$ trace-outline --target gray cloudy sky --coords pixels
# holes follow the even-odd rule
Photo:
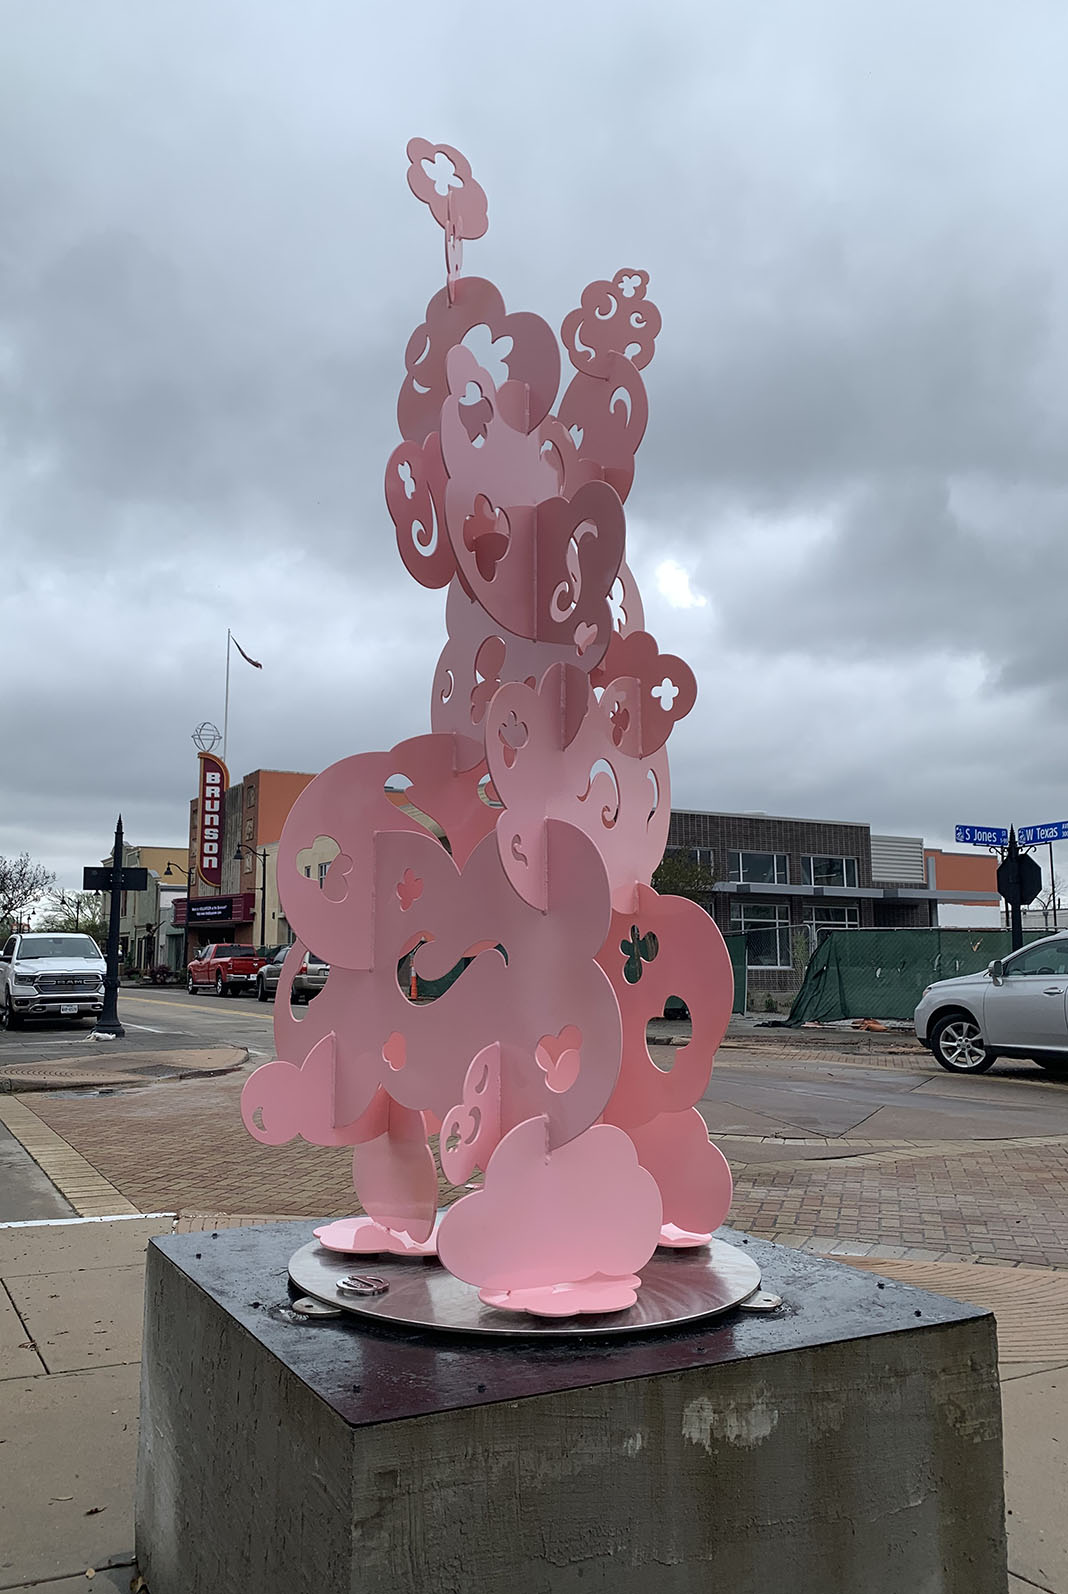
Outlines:
[[[29,849],[71,882],[104,851],[120,804],[131,840],[180,844],[195,774],[190,730],[221,715],[226,625],[265,668],[234,667],[229,761],[235,778],[256,766],[309,769],[427,728],[430,675],[443,635],[443,595],[418,589],[401,568],[381,490],[406,339],[442,278],[440,231],[405,187],[405,144],[412,134],[459,145],[490,195],[491,230],[465,263],[557,327],[587,281],[629,264],[648,267],[665,326],[647,379],[652,415],[629,505],[629,551],[643,588],[649,629],[696,666],[701,697],[670,743],[677,805],[851,818],[944,842],[955,823],[1068,818],[1066,377],[1068,373],[1067,14],[1062,0],[803,0],[498,4],[373,6],[354,0],[41,1],[8,8],[0,70],[0,636],[0,853]]]

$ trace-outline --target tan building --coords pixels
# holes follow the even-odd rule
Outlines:
[[[122,891],[120,907],[120,954],[123,963],[144,970],[164,963],[173,968],[179,968],[183,945],[182,933],[174,931],[173,912],[175,900],[185,894],[184,881],[169,867],[172,860],[182,858],[184,850],[179,842],[172,847],[123,845],[123,867],[144,867],[148,872],[148,882],[145,891]],[[100,861],[106,866],[113,862],[113,853]],[[103,904],[105,917],[108,911],[108,900],[105,895]]]

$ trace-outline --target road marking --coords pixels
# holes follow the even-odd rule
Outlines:
[[[149,998],[139,996],[122,998],[126,1002],[149,1005],[161,1005],[171,1010],[186,1014],[190,1012],[189,1004],[160,998]],[[271,1022],[271,1014],[254,1011],[245,1017],[263,1022]],[[237,1012],[228,1011],[220,1005],[220,1009],[216,1016],[238,1020],[241,1016]],[[215,1011],[210,1009],[209,1014]]]
[[[35,1220],[21,1220],[0,1222],[0,1230],[17,1229],[29,1227],[48,1227],[78,1224],[143,1220],[160,1220],[164,1219],[177,1220],[177,1213],[173,1212],[140,1213],[135,1211],[88,1217],[82,1216],[70,1218]]]

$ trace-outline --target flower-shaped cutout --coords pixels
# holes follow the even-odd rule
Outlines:
[[[402,911],[407,912],[423,893],[424,883],[411,868],[406,868],[403,875],[396,885],[396,895],[401,907]]]
[[[458,150],[446,144],[433,144],[424,139],[414,138],[407,145],[407,154],[410,162],[407,178],[412,193],[428,206],[438,223],[454,238],[472,240],[482,237],[488,229],[488,204],[485,192],[473,178],[469,162]]]

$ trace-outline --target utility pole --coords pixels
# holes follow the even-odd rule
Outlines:
[[[95,1025],[95,1032],[117,1038],[126,1035],[118,1016],[119,962],[119,937],[124,856],[122,819],[119,814],[115,833],[112,860],[109,928],[106,959],[107,967],[103,1010]]]

